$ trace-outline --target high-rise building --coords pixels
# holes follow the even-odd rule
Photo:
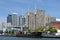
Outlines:
[[[27,28],[28,26],[30,30],[32,30],[36,28],[38,28],[45,25],[45,11],[43,10],[36,9],[33,13],[31,12],[27,12],[26,21]]]
[[[38,28],[42,26],[45,26],[45,11],[44,10],[36,9],[35,9],[34,13],[34,17],[35,21],[34,19],[35,23],[34,21],[35,25],[34,23],[36,29],[37,28]]]
[[[17,25],[18,27],[18,17],[17,13],[13,13],[13,14],[10,15],[10,13],[7,17],[7,23],[11,23],[11,25],[16,27]]]
[[[12,15],[9,14],[7,17],[7,23],[11,23],[12,25]]]
[[[31,12],[27,12],[26,20],[26,24],[29,29],[32,30],[30,29],[34,28],[34,14]]]
[[[19,26],[21,26],[25,25],[25,17],[23,16],[19,16]]]
[[[12,16],[12,25],[15,27],[19,26],[18,25],[18,17],[17,13],[13,13]]]
[[[23,16],[19,16],[19,26],[21,27],[21,31],[23,31],[23,27],[25,27],[25,17]]]

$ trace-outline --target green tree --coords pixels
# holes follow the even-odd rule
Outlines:
[[[43,30],[43,28],[41,27],[37,28],[34,30],[37,32],[42,32]]]
[[[50,33],[56,33],[58,31],[56,29],[51,26],[49,26],[49,27],[45,29],[45,33],[46,32],[50,31]]]
[[[14,34],[14,30],[6,29],[5,33],[8,34]]]
[[[5,33],[9,34],[8,33],[8,30],[6,29]]]
[[[55,28],[51,28],[53,29],[50,29],[50,33],[57,33],[57,30]]]
[[[9,30],[9,34],[14,34],[14,30]]]
[[[28,31],[26,32],[31,33],[31,30],[29,29],[26,30]]]
[[[12,30],[12,34],[14,34],[14,30]]]

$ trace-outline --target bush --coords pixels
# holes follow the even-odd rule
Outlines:
[[[6,30],[6,32],[4,33],[10,34],[14,34],[14,30]]]
[[[57,30],[55,28],[51,28],[53,29],[50,29],[50,33],[57,33]]]
[[[26,31],[30,33],[32,31],[30,29],[26,29],[28,30]]]
[[[45,33],[46,32],[50,31],[50,33],[57,33],[57,30],[54,28],[50,26],[49,27],[45,29]]]

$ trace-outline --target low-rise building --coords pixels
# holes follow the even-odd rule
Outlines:
[[[55,17],[47,16],[45,18],[45,22],[46,26],[49,26],[50,23],[56,21],[56,18]]]
[[[51,22],[50,25],[51,26],[57,29],[60,29],[60,22],[56,21],[55,22]]]

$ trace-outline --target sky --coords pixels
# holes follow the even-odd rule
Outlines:
[[[18,13],[18,15],[26,15],[26,13],[28,10],[29,9],[32,13],[35,9],[35,7],[40,9],[45,10],[46,15],[48,15],[58,18],[60,18],[60,0],[0,0],[0,22],[5,21],[6,21],[6,18],[8,14],[11,14],[15,12],[16,13]]]

